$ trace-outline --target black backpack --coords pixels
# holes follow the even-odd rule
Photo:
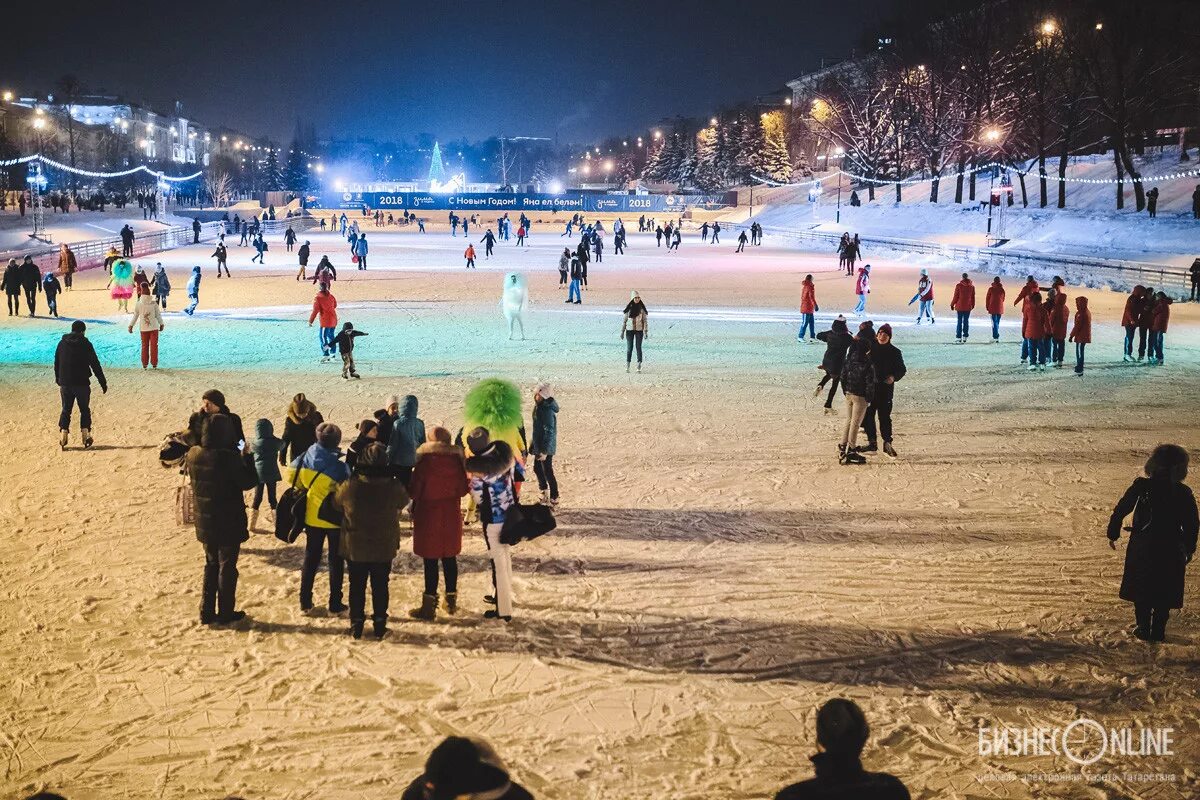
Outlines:
[[[304,527],[307,508],[307,497],[308,491],[322,473],[317,474],[307,487],[298,487],[297,483],[301,469],[297,468],[292,483],[279,499],[275,517],[275,534],[276,538],[288,544],[294,543]]]

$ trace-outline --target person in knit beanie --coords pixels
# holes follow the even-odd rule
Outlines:
[[[531,793],[513,781],[505,764],[491,746],[481,739],[452,736],[442,741],[432,752],[427,760],[423,774],[411,783],[401,796],[401,800],[534,800]]]

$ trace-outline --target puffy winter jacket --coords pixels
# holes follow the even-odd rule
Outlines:
[[[1145,302],[1145,287],[1140,285],[1136,285],[1131,292],[1125,303],[1121,321],[1122,327],[1137,326],[1143,305]]]
[[[951,310],[966,312],[972,311],[976,305],[975,290],[974,284],[968,279],[962,279],[955,287],[951,303]]]
[[[840,375],[846,357],[846,353],[852,342],[853,338],[848,331],[845,321],[841,319],[835,319],[830,330],[818,333],[817,338],[826,343],[826,350],[820,366],[831,375]]]
[[[1039,291],[1039,283],[1030,277],[1022,288],[1014,302],[1014,306],[1020,304],[1022,305],[1023,312],[1028,304],[1028,298]]]
[[[501,524],[505,521],[507,512],[516,502],[513,486],[513,473],[516,463],[512,448],[505,441],[492,441],[481,453],[466,459],[465,468],[470,475],[469,480],[470,491],[479,509],[480,517],[485,524]]]
[[[1049,321],[1043,302],[1026,302],[1023,309],[1022,332],[1023,337],[1029,339],[1041,339],[1046,336],[1049,329]]]
[[[919,279],[917,290],[917,297],[920,301],[927,302],[934,300],[933,281],[926,276]]]
[[[359,238],[356,242],[354,248],[354,253],[361,258],[368,255],[368,244],[366,238]]]
[[[1069,338],[1073,342],[1086,344],[1091,343],[1091,315],[1088,306],[1088,298],[1079,295],[1076,299],[1076,312]]]
[[[470,491],[464,465],[464,455],[461,448],[439,442],[426,442],[417,449],[417,463],[413,470],[409,488],[412,497],[413,553],[422,558],[445,558],[457,556],[462,550],[463,519],[460,504],[461,498]]]
[[[186,457],[187,472],[191,480],[194,496],[196,538],[203,543],[222,546],[240,543],[249,539],[243,492],[256,486],[257,477],[251,456],[242,454],[232,447],[237,434],[231,420],[223,415],[213,415],[205,426],[201,445],[190,448]]]
[[[987,291],[985,298],[985,306],[988,314],[997,315],[1002,315],[1004,311],[1005,289],[997,276]]]
[[[815,284],[809,280],[802,281],[802,287],[800,305],[800,312],[804,314],[815,313],[817,306],[815,296]]]
[[[139,295],[133,311],[130,326],[136,326],[139,331],[143,332],[160,330],[163,326],[163,321],[159,305],[155,298],[147,294]]]
[[[553,398],[544,398],[539,402],[535,403],[532,416],[532,435],[529,447],[529,454],[553,456],[556,452],[558,402]]]
[[[424,423],[418,416],[418,399],[412,395],[407,395],[402,401],[397,419],[393,425],[387,448],[388,463],[395,466],[411,467],[415,465],[417,448],[426,441],[426,433]]]
[[[283,441],[274,435],[273,426],[269,420],[260,419],[256,422],[255,437],[252,448],[254,462],[259,482],[266,484],[277,482],[282,479],[278,461],[284,446]]]
[[[844,393],[870,398],[874,396],[876,379],[874,365],[870,355],[870,350],[874,343],[873,339],[865,338],[856,338],[851,346],[841,373],[841,385]]]
[[[1070,316],[1066,295],[1060,291],[1055,295],[1054,303],[1049,315],[1049,335],[1054,339],[1066,339],[1068,332],[1068,324]]]
[[[314,299],[309,322],[310,324],[319,317],[320,326],[324,328],[331,328],[336,327],[338,319],[336,311],[337,303],[336,298],[329,292],[319,292]]]
[[[340,459],[340,453],[335,450],[328,450],[318,443],[312,445],[303,455],[292,463],[287,479],[297,485],[307,488],[307,501],[305,519],[306,526],[327,529],[336,529],[338,526],[321,519],[318,514],[321,504],[327,495],[335,489],[337,485],[349,478],[349,470]]]
[[[408,502],[409,496],[402,483],[393,477],[358,474],[336,487],[332,504],[344,514],[341,530],[341,555],[348,560],[358,562],[390,562],[398,552],[400,535],[399,512]]]
[[[68,386],[89,385],[91,375],[95,376],[99,385],[106,391],[107,385],[105,376],[93,346],[83,333],[68,333],[63,336],[56,349],[54,365],[56,384],[60,386]]]
[[[855,284],[855,291],[856,295],[864,295],[869,293],[870,288],[869,273],[864,267],[859,269]]]
[[[1163,296],[1157,299],[1155,304],[1150,329],[1156,332],[1167,332],[1170,314],[1170,307],[1173,301],[1168,297]]]

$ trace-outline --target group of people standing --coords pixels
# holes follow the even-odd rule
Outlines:
[[[264,494],[271,508],[277,510],[276,484],[282,480],[305,490],[301,509],[305,551],[299,595],[301,611],[314,609],[314,581],[326,552],[329,566],[329,614],[349,612],[351,636],[361,638],[366,622],[366,587],[370,583],[373,632],[378,639],[387,633],[391,563],[399,549],[401,513],[411,518],[414,553],[424,561],[424,588],[421,605],[408,613],[414,619],[435,620],[439,601],[439,576],[444,582],[445,612],[458,613],[458,565],[465,520],[478,515],[493,565],[493,593],[485,597],[485,618],[511,620],[513,603],[510,546],[500,540],[506,517],[518,502],[526,464],[532,459],[543,503],[557,506],[560,492],[552,464],[556,453],[558,404],[549,383],[538,383],[533,390],[532,436],[526,440],[518,390],[511,383],[484,380],[467,395],[466,424],[455,440],[444,426],[425,427],[415,395],[387,397],[384,407],[359,423],[356,438],[343,453],[341,428],[328,422],[304,394],[296,394],[288,408],[282,435],[276,438],[270,419],[257,420],[254,441],[246,439],[240,418],[230,410],[221,391],[207,390],[180,439],[189,447],[182,459],[194,496],[196,534],[206,553],[200,612],[202,624],[230,624],[246,616],[236,607],[237,563],[240,547],[257,525]],[[248,520],[242,492],[256,490]],[[472,398],[480,392],[504,392],[504,400]],[[346,572],[349,576],[348,605],[342,601]],[[471,505],[464,516],[460,502],[469,495]]]

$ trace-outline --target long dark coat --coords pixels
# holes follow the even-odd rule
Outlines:
[[[1110,518],[1107,537],[1115,541],[1120,535],[1122,522],[1132,511],[1133,517],[1119,596],[1123,600],[1155,607],[1182,608],[1184,592],[1184,575],[1187,562],[1197,549],[1197,531],[1200,526],[1195,499],[1190,487],[1167,479],[1137,478],[1118,502]]]
[[[210,417],[204,428],[202,442],[188,451],[186,458],[186,467],[191,480],[194,496],[196,538],[202,543],[220,546],[238,544],[248,539],[248,527],[243,492],[255,487],[258,479],[252,456],[240,453],[233,447],[234,425],[228,417],[218,414]]]

